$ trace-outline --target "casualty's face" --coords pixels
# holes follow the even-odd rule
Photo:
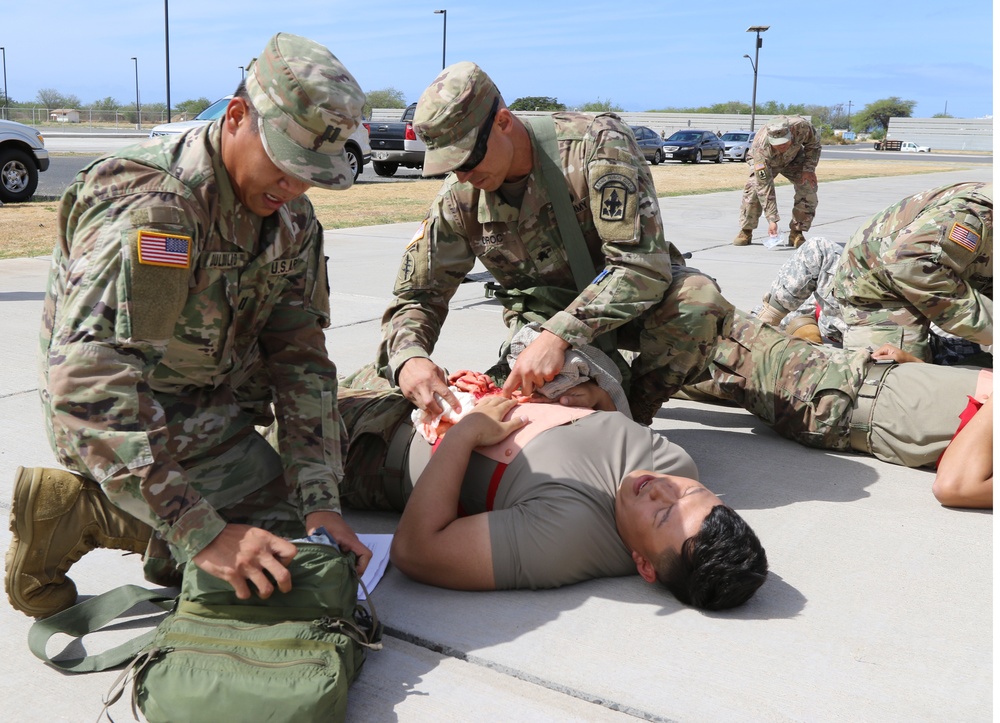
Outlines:
[[[619,484],[615,502],[616,524],[621,538],[630,549],[649,559],[657,558],[661,552],[669,548],[679,554],[685,540],[697,534],[703,522],[713,507],[723,504],[720,498],[695,480],[644,470],[637,470],[626,475]]]

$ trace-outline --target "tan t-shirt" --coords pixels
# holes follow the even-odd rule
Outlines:
[[[630,552],[617,534],[613,507],[618,483],[631,470],[646,469],[698,479],[697,469],[689,454],[662,435],[615,412],[599,412],[546,431],[530,441],[504,471],[495,494],[493,510],[488,513],[495,581],[497,589],[556,587],[592,578],[627,575],[636,572]],[[462,507],[469,514],[486,511],[485,501],[490,479],[481,473],[466,476],[461,495]]]

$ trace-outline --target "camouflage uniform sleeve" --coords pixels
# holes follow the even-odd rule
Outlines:
[[[754,180],[754,189],[757,195],[765,217],[770,222],[776,223],[780,221],[773,179],[773,165],[770,147],[767,140],[767,134],[759,131],[755,136],[748,154],[748,164]]]
[[[655,188],[649,168],[632,135],[616,116],[600,115],[595,120],[584,142],[585,179],[593,221],[601,240],[605,265],[595,278],[566,309],[555,314],[542,326],[574,346],[592,343],[596,337],[638,317],[661,301],[671,284],[673,262],[683,266],[682,258],[665,239],[663,225]]]
[[[801,119],[791,125],[797,141],[802,145],[803,167],[802,172],[815,173],[820,159],[822,148],[820,138],[815,129],[808,120]]]
[[[329,326],[329,288],[323,244],[323,232],[308,206],[308,214],[301,220],[307,241],[304,248],[304,271],[289,278],[289,284],[275,304],[260,335],[260,344],[273,388],[278,441],[286,476],[298,490],[301,514],[305,515],[322,509],[340,512],[339,485],[343,478],[341,442],[347,435],[337,407],[337,377],[336,368],[327,351],[323,329]]]
[[[956,212],[955,208],[945,205],[919,216],[897,236],[895,241],[884,253],[885,273],[898,293],[931,321],[948,332],[980,344],[992,344],[992,299],[975,288],[967,279],[967,271],[981,254],[992,254],[992,226],[971,212]]]
[[[795,251],[791,258],[781,267],[769,293],[770,304],[790,312],[800,307],[813,293],[817,292],[819,281],[839,257],[840,247],[819,237],[809,239]]]
[[[456,190],[457,180],[452,176],[444,185],[432,204],[427,217],[420,225],[404,252],[396,279],[393,300],[383,315],[381,363],[387,362],[386,377],[396,384],[400,367],[412,357],[430,357],[448,313],[448,304],[466,275],[474,266],[475,256],[469,243],[469,233],[461,209],[470,209],[474,215],[478,197],[466,187]]]
[[[58,307],[53,318],[45,321],[52,326],[52,337],[46,349],[48,382],[42,394],[51,412],[47,420],[54,441],[73,447],[65,453],[80,461],[115,505],[156,528],[167,540],[193,556],[213,540],[226,524],[216,511],[186,480],[184,469],[169,453],[164,411],[151,391],[148,379],[167,348],[169,334],[141,328],[136,316],[133,272],[138,268],[133,242],[140,227],[197,238],[198,211],[182,197],[166,193],[137,193],[113,198],[67,194],[60,209],[60,227],[64,231],[53,263],[63,266],[50,277],[50,284],[58,286]],[[172,328],[183,306],[191,269],[169,268],[181,293],[163,293],[158,300],[158,330]],[[169,205],[183,223],[150,224],[150,214]]]

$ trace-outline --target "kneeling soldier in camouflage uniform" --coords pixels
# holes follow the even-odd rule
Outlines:
[[[928,334],[931,321],[947,332],[987,347],[992,345],[992,183],[958,183],[914,194],[875,215],[850,238],[838,265],[832,288],[847,327],[843,346],[849,350],[890,343],[926,361],[932,360]]]
[[[341,424],[336,405],[337,375],[326,349],[323,328],[329,325],[329,302],[322,230],[304,193],[312,185],[341,190],[353,182],[343,143],[359,123],[364,95],[350,73],[325,47],[295,35],[277,34],[254,62],[220,121],[182,135],[158,138],[98,161],[81,171],[61,201],[59,239],[48,284],[42,331],[42,399],[51,444],[60,463],[71,470],[21,469],[16,481],[10,521],[13,537],[6,559],[5,589],[14,608],[40,618],[73,605],[77,589],[65,575],[74,562],[96,546],[147,553],[146,575],[155,582],[167,581],[175,564],[192,558],[201,568],[231,584],[242,599],[251,596],[251,582],[262,598],[292,585],[285,564],[296,554],[294,545],[278,536],[324,527],[365,566],[371,554],[340,516]],[[254,430],[276,418],[277,450]]]
[[[911,467],[935,466],[962,427],[962,421],[967,415],[990,420],[990,430],[946,470],[942,461],[934,492],[943,505],[967,507],[992,507],[992,371],[928,364],[888,344],[873,353],[867,349],[853,352],[815,344],[788,335],[738,310],[731,334],[719,342],[711,368],[711,379],[694,385],[696,391],[733,402],[756,415],[781,435],[809,447],[870,454],[883,461]],[[976,412],[985,403],[989,405],[981,415]]]
[[[768,221],[768,234],[773,236],[777,235],[779,217],[773,178],[778,174],[785,176],[794,186],[794,198],[789,238],[789,244],[797,248],[804,240],[804,233],[810,229],[818,205],[816,168],[821,154],[820,139],[809,120],[799,117],[788,118],[781,116],[756,133],[747,156],[747,162],[750,167],[750,175],[744,190],[740,210],[740,231],[733,243],[738,246],[751,244],[752,232],[756,229],[762,210]]]
[[[492,274],[511,334],[527,322],[542,322],[543,332],[518,359],[504,385],[505,395],[521,388],[527,395],[558,373],[565,349],[591,343],[614,355],[615,348],[639,352],[630,366],[621,361],[634,419],[648,425],[669,394],[706,367],[718,336],[729,328],[732,308],[711,278],[685,266],[681,254],[665,238],[655,190],[647,165],[628,127],[614,114],[557,113],[550,117],[517,118],[508,110],[491,78],[472,62],[462,62],[445,69],[421,96],[414,117],[414,129],[427,145],[423,175],[451,173],[406,250],[396,282],[395,298],[383,316],[383,341],[377,363],[380,371],[422,410],[441,412],[435,393],[453,404],[443,371],[430,358],[448,311],[448,302],[478,258]]]

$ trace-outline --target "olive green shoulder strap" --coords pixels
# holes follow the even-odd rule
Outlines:
[[[595,277],[596,273],[580,227],[570,201],[569,189],[562,171],[554,121],[551,115],[520,118],[527,124],[531,126],[540,152],[540,161],[543,181],[557,219],[560,235],[563,240],[578,292],[587,287]]]

